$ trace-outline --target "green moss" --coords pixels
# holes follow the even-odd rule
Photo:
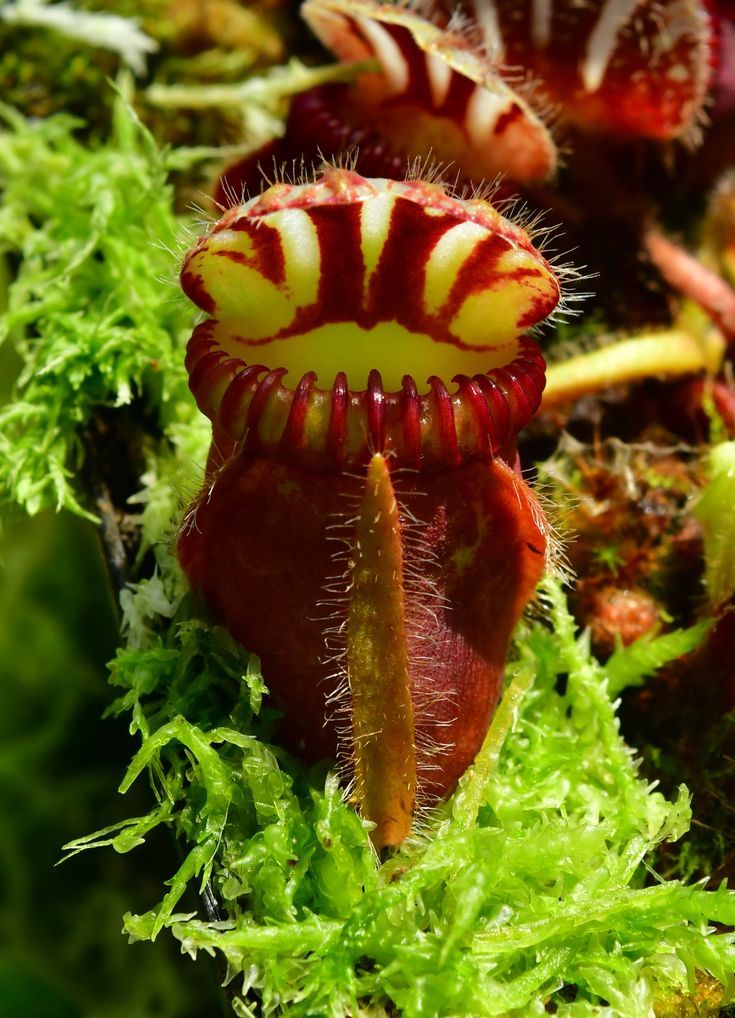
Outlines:
[[[8,305],[0,327],[0,340],[12,339],[23,361],[15,399],[0,410],[0,493],[32,514],[47,506],[83,512],[72,482],[84,459],[82,431],[99,407],[120,407],[136,401],[160,428],[176,413],[176,402],[185,398],[186,385],[181,356],[190,316],[175,287],[173,248],[183,230],[173,213],[164,159],[140,124],[120,102],[109,145],[89,150],[74,139],[75,122],[64,116],[30,123],[5,106],[0,112],[5,128],[0,134],[0,187],[4,199],[0,220],[0,252],[21,263],[8,291]]]
[[[188,952],[213,951],[223,954],[236,991],[243,994],[237,1012],[300,1015],[357,1013],[360,1007],[400,1009],[406,1016],[539,1014],[550,999],[564,1015],[653,1015],[653,1001],[693,990],[697,973],[708,973],[728,986],[735,955],[732,935],[713,933],[710,923],[735,921],[735,898],[728,892],[657,879],[649,868],[656,845],[682,837],[690,822],[689,796],[683,788],[671,803],[640,778],[632,754],[622,741],[605,671],[591,658],[585,638],[577,638],[562,594],[554,583],[545,584],[550,624],[537,622],[524,631],[518,677],[507,690],[509,709],[498,711],[484,752],[451,801],[425,816],[420,834],[382,865],[374,856],[365,826],[344,802],[333,774],[306,770],[270,743],[272,718],[259,712],[262,683],[256,667],[221,630],[186,620],[166,629],[146,651],[120,651],[113,667],[114,681],[127,689],[116,709],[131,710],[143,741],[120,790],[147,771],[159,804],[146,816],[72,845],[73,850],[109,842],[120,852],[136,846],[158,824],[172,825],[191,847],[160,905],[144,915],[126,917],[126,928],[134,939],[152,939],[168,927]],[[227,917],[222,922],[175,911],[188,883],[211,886]],[[628,663],[637,675],[641,666],[631,653]],[[558,991],[575,986],[573,1002]],[[560,676],[567,676],[565,693],[558,692]]]

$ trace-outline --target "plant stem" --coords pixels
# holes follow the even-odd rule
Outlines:
[[[710,315],[714,323],[730,341],[735,340],[735,290],[720,276],[709,269],[697,258],[653,228],[646,233],[645,242],[649,255],[667,283],[684,296],[696,302]]]
[[[549,366],[547,370],[547,380],[542,402],[542,409],[548,409],[568,401],[611,387],[650,378],[669,379],[700,372],[716,373],[719,368],[725,348],[725,339],[718,329],[709,329],[700,336],[684,328],[673,328],[618,340],[598,349]]]
[[[535,673],[532,667],[524,664],[517,669],[510,682],[497,709],[484,742],[471,767],[461,779],[453,804],[453,813],[458,826],[467,829],[475,825],[480,808],[484,800],[487,784],[497,768],[501,752],[506,739],[516,723],[519,706],[532,687],[535,679]]]
[[[242,82],[211,85],[166,85],[154,84],[147,89],[146,96],[150,103],[160,108],[172,108],[204,109],[213,107],[236,108],[253,101],[267,102],[290,96],[323,84],[350,81],[359,74],[376,70],[377,61],[371,60],[309,68],[297,60],[291,60],[287,65],[275,68],[259,77],[250,78]]]

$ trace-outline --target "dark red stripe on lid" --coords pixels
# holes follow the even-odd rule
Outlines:
[[[509,249],[510,245],[506,239],[496,234],[491,234],[480,239],[462,263],[455,277],[448,296],[441,308],[442,315],[450,319],[455,317],[469,295],[488,289],[493,289],[497,283],[498,272],[497,265],[499,260]]]
[[[374,369],[370,371],[366,396],[367,407],[368,439],[371,453],[383,452],[384,447],[385,421],[385,399],[381,375],[378,370]]]
[[[387,237],[376,268],[370,280],[368,302],[368,327],[380,321],[396,321],[413,331],[427,331],[426,315],[423,299],[426,263],[437,242],[449,229],[457,225],[457,219],[447,215],[431,215],[418,203],[399,197],[394,203]]]
[[[344,446],[346,435],[346,424],[349,396],[347,377],[344,372],[339,372],[336,376],[332,387],[331,398],[330,418],[328,428],[326,444],[329,457],[334,459],[337,465],[341,466],[344,458]]]
[[[390,35],[398,46],[404,58],[408,72],[408,84],[404,91],[384,101],[384,106],[401,105],[406,102],[411,102],[426,108],[433,108],[433,100],[426,62],[426,56],[416,43],[412,34],[408,29],[401,25],[383,23],[380,27]]]
[[[332,322],[352,321],[360,317],[363,300],[364,276],[365,269],[361,241],[361,202],[354,202],[350,204],[335,204],[309,208],[307,212],[316,228],[320,254],[320,274],[317,301],[321,323]]]
[[[454,119],[463,125],[466,115],[469,101],[478,85],[470,78],[452,69],[450,80],[450,84],[445,97],[437,112],[444,116]]]
[[[280,440],[281,447],[300,448],[304,439],[304,427],[309,404],[317,375],[313,371],[305,374],[298,384],[294,393],[286,425]]]
[[[537,296],[522,315],[518,318],[517,327],[521,332],[536,325],[549,315],[558,304],[560,294],[558,282],[556,281],[556,293],[543,297]],[[518,280],[526,278],[532,278],[536,275],[536,271],[531,269],[517,269],[507,278]]]
[[[197,247],[186,258],[180,276],[181,287],[186,295],[191,301],[208,314],[213,316],[216,311],[215,301],[209,293],[202,275],[189,270],[188,266],[191,259],[199,252]]]
[[[508,109],[497,118],[493,126],[492,131],[493,135],[500,135],[511,127],[514,122],[524,117],[524,113],[519,103],[513,102]]]
[[[280,229],[270,225],[262,219],[255,220],[242,216],[233,221],[230,228],[233,232],[246,232],[252,244],[252,252],[246,255],[234,250],[228,253],[235,255],[245,263],[254,267],[265,278],[277,286],[285,282],[285,258]],[[229,252],[219,250],[215,254],[226,254]]]
[[[418,466],[421,448],[420,403],[416,383],[412,376],[406,374],[402,380],[402,405],[401,410],[407,462]]]

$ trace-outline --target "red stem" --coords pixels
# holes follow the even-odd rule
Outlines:
[[[704,266],[698,259],[654,229],[650,229],[645,236],[645,243],[651,258],[668,284],[684,296],[692,299],[708,313],[730,343],[735,341],[735,292],[723,278]]]

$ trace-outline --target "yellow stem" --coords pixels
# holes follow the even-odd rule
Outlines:
[[[726,342],[718,329],[710,328],[698,335],[684,328],[674,328],[622,339],[609,345],[549,366],[541,409],[548,409],[568,401],[614,386],[651,378],[669,379],[700,372],[716,373],[721,364]]]
[[[174,85],[153,84],[146,91],[146,96],[150,103],[160,108],[179,108],[204,109],[214,107],[235,108],[251,102],[268,102],[293,95],[319,85],[352,80],[361,73],[372,71],[376,68],[376,61],[370,60],[335,64],[312,68],[293,58],[288,64],[271,69],[259,76],[251,77],[242,82],[218,84],[209,86],[180,84]]]

